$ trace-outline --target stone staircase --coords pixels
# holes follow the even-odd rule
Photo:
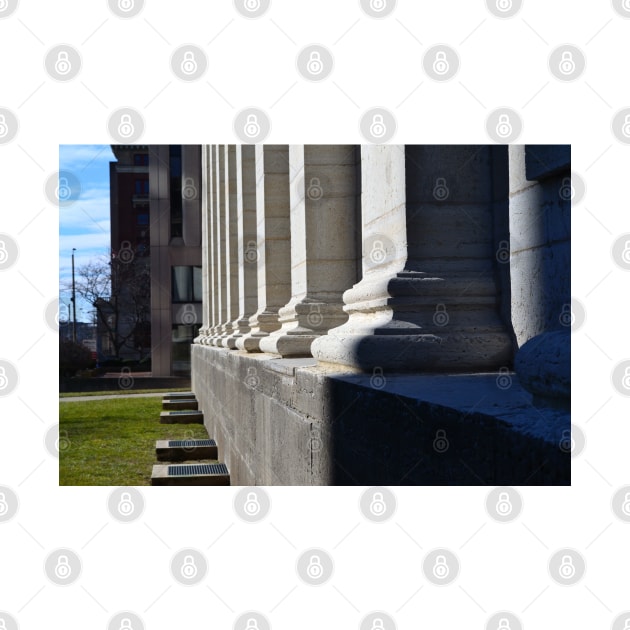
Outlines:
[[[156,445],[156,458],[160,463],[153,466],[151,484],[156,486],[169,485],[230,485],[229,471],[224,463],[218,461],[218,446],[214,439],[168,440],[157,440]],[[163,410],[160,415],[160,424],[203,424],[203,412],[198,409],[198,403],[193,392],[167,393],[163,398]]]

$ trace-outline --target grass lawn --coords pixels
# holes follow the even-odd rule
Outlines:
[[[90,396],[121,395],[122,394],[127,395],[151,393],[189,392],[191,388],[170,388],[168,389],[147,389],[125,390],[101,391],[73,392],[59,393],[59,398],[66,398]]]
[[[129,486],[150,485],[152,465],[157,463],[155,453],[155,441],[161,439],[207,439],[208,435],[204,426],[199,424],[178,425],[160,424],[159,420],[162,403],[162,398],[137,398],[63,403],[59,404],[60,426],[59,485],[98,485]],[[64,449],[67,440],[70,444]]]

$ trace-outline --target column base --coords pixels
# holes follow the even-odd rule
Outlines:
[[[236,340],[236,348],[240,350],[244,350],[248,352],[261,352],[260,341],[279,329],[278,316],[277,312],[264,311],[255,314],[250,320],[249,324],[251,328],[249,332]]]
[[[326,334],[329,330],[342,324],[347,320],[347,316],[343,311],[342,304],[317,301],[303,298],[298,300],[293,300],[280,311],[280,321],[283,326],[261,341],[260,348],[263,352],[279,354],[283,357],[311,357],[311,345],[314,340],[321,336]]]

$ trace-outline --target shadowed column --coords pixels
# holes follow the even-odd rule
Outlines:
[[[510,364],[511,342],[497,311],[497,289],[494,278],[495,252],[493,241],[493,200],[491,147],[478,146],[362,146],[362,201],[363,279],[343,295],[349,322],[314,340],[311,348],[314,356],[321,361],[343,364],[365,369],[460,371],[493,369]]]

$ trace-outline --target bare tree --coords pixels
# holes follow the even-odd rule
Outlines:
[[[101,331],[105,331],[116,357],[120,357],[123,350],[128,349],[139,353],[139,358],[143,358],[143,350],[150,346],[150,270],[148,258],[143,256],[136,256],[132,250],[128,249],[113,255],[105,255],[78,268],[75,282],[76,292],[81,298],[94,306],[98,325]]]

